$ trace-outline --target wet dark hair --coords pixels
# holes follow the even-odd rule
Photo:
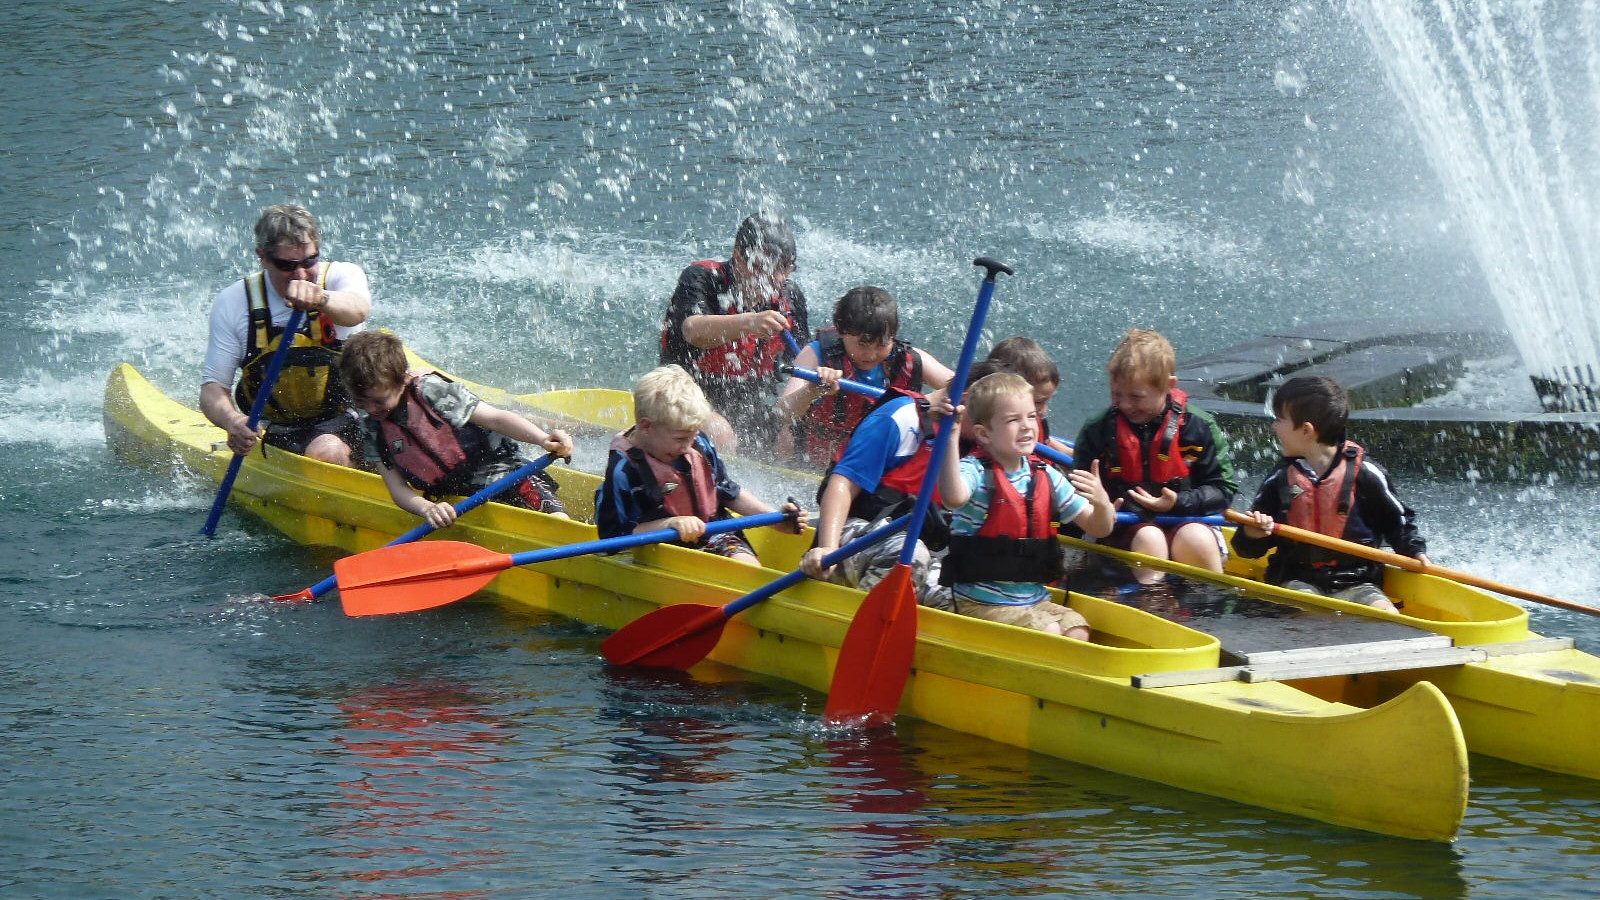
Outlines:
[[[1334,379],[1324,376],[1296,376],[1283,383],[1273,394],[1271,403],[1274,415],[1286,418],[1297,426],[1308,422],[1314,427],[1318,443],[1329,446],[1339,446],[1346,438],[1349,404],[1347,392]]]
[[[899,328],[898,307],[894,298],[884,289],[871,286],[859,286],[849,290],[836,302],[833,314],[833,323],[840,334],[854,334],[871,342],[894,338]]]
[[[970,369],[967,384],[972,385],[989,375],[1001,372],[1020,374],[1008,361],[996,359],[992,357],[975,363]]]
[[[779,215],[765,210],[744,219],[736,233],[734,241],[734,250],[748,260],[758,256],[775,267],[792,268],[796,261],[796,248],[794,235],[788,223]]]
[[[1033,386],[1046,382],[1059,386],[1061,379],[1059,368],[1036,340],[1023,336],[1014,336],[997,343],[989,353],[988,359],[1003,362],[1012,370],[1023,377]]]

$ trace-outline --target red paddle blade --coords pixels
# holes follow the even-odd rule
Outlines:
[[[601,651],[612,664],[681,669],[688,669],[706,657],[716,645],[728,618],[722,607],[695,603],[682,603],[656,609],[628,624],[602,642]]]
[[[453,541],[432,541],[383,547],[342,559],[334,564],[344,612],[351,617],[416,611],[441,606],[470,595],[489,583],[501,571],[512,566],[510,555],[490,551],[473,544]]]
[[[898,563],[891,572],[868,593],[853,619],[840,650],[824,715],[824,722],[829,725],[874,726],[892,723],[911,669],[917,634],[917,606],[912,567]]]
[[[307,588],[295,593],[280,595],[275,595],[270,599],[275,602],[310,602],[316,599],[310,588]]]

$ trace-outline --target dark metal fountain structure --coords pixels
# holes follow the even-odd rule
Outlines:
[[[1178,364],[1179,385],[1195,404],[1214,413],[1233,441],[1235,463],[1260,472],[1278,457],[1266,404],[1272,389],[1296,374],[1330,375],[1350,392],[1352,408],[1350,437],[1368,448],[1388,468],[1405,472],[1516,481],[1555,476],[1585,480],[1600,479],[1600,384],[1593,373],[1562,372],[1563,379],[1533,378],[1544,410],[1521,411],[1415,405],[1450,391],[1470,361],[1514,354],[1508,335],[1500,331],[1444,329],[1432,324],[1384,322],[1330,322],[1285,330]]]

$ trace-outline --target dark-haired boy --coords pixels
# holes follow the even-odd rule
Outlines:
[[[515,413],[485,403],[469,390],[437,373],[411,373],[401,339],[384,332],[361,332],[346,340],[339,369],[353,404],[365,414],[359,419],[365,453],[376,466],[397,506],[426,520],[435,529],[454,523],[457,513],[441,496],[473,494],[523,465],[518,440],[570,458],[574,448],[570,436],[560,429],[546,430]],[[565,517],[564,504],[557,498],[555,480],[541,472],[523,480],[498,499],[502,502]]]
[[[1321,376],[1298,376],[1284,383],[1271,398],[1275,417],[1272,427],[1284,457],[1263,483],[1251,507],[1255,525],[1241,527],[1233,539],[1233,551],[1246,558],[1256,558],[1275,550],[1267,569],[1267,581],[1284,587],[1316,593],[1391,611],[1397,608],[1382,591],[1383,566],[1379,563],[1273,536],[1273,523],[1281,523],[1376,548],[1385,540],[1399,553],[1427,563],[1426,544],[1414,525],[1414,512],[1398,498],[1385,470],[1367,457],[1364,448],[1346,438],[1349,402],[1345,391],[1334,380]]]
[[[916,392],[947,386],[954,374],[931,355],[898,338],[899,322],[897,302],[885,289],[861,285],[846,292],[835,304],[832,328],[818,330],[817,339],[804,346],[795,361],[796,367],[814,369],[819,375],[818,383],[792,376],[783,389],[775,407],[780,421],[798,421],[801,426],[800,453],[814,464],[827,465],[839,457],[851,433],[874,403],[871,399],[838,390],[841,378],[877,387]]]

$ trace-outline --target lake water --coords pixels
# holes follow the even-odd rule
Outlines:
[[[478,602],[384,620],[346,620],[334,605],[288,608],[251,600],[320,580],[332,559],[230,513],[214,542],[195,538],[212,494],[206,485],[129,469],[104,449],[99,403],[106,373],[124,359],[192,403],[211,296],[251,264],[249,227],[261,205],[303,201],[323,218],[327,253],[364,264],[374,283],[374,317],[443,367],[508,388],[623,387],[655,362],[656,325],[677,271],[691,259],[725,255],[738,219],[765,204],[796,222],[802,280],[819,321],[847,287],[878,283],[900,298],[906,336],[953,361],[978,283],[971,257],[994,254],[1018,269],[999,286],[991,334],[1029,333],[1052,351],[1066,376],[1051,419],[1068,432],[1105,401],[1104,359],[1127,326],[1158,327],[1192,356],[1295,322],[1421,314],[1469,326],[1499,315],[1361,34],[1338,4],[950,4],[913,10],[891,4],[748,0],[723,3],[95,2],[20,5],[1,34],[0,386],[0,739],[0,897],[324,897],[363,898],[973,896],[1504,898],[1594,896],[1600,785],[1474,757],[1471,805],[1458,842],[1439,847],[1351,832],[1100,772],[909,721],[872,740],[822,730],[818,694],[717,669],[680,678],[613,672],[598,661],[599,630]],[[1403,479],[1438,562],[1581,603],[1600,604],[1596,558],[1600,489],[1534,473],[1519,483]],[[1536,628],[1600,651],[1600,623],[1570,612],[1536,609]]]

